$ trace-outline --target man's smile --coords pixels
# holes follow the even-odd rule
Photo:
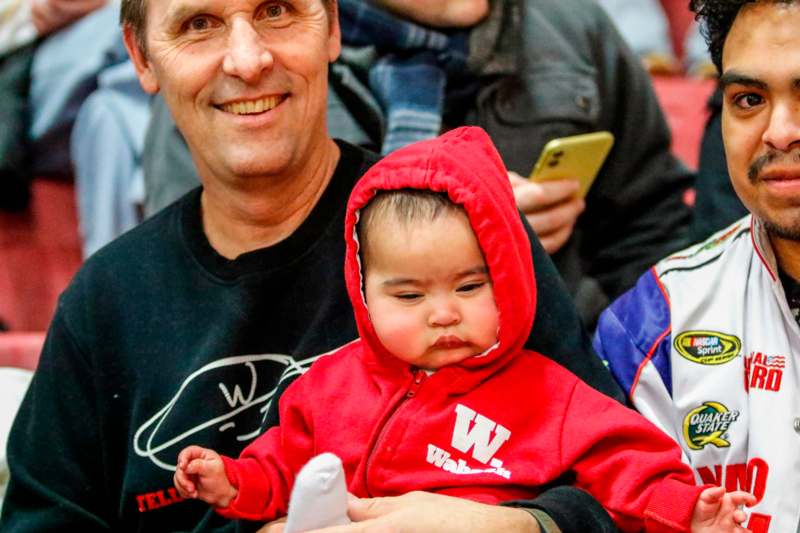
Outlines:
[[[285,94],[279,95],[271,95],[252,100],[242,100],[232,101],[217,105],[215,107],[225,112],[240,115],[246,115],[257,114],[274,109],[289,96]]]

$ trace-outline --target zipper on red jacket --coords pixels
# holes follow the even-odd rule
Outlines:
[[[415,397],[419,389],[427,376],[426,371],[419,369],[413,370],[413,377],[406,392],[400,400],[396,402],[390,414],[385,418],[379,435],[369,453],[364,473],[364,486],[370,498],[374,496],[369,488],[369,484],[367,481],[371,466],[376,450],[378,450],[392,420],[404,403]]]
[[[405,396],[408,399],[413,398],[416,394],[422,383],[426,379],[427,375],[424,370],[418,369],[414,372],[414,378]]]

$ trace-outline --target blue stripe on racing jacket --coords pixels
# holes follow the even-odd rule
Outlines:
[[[600,316],[593,343],[595,349],[618,382],[631,399],[642,369],[648,362],[656,368],[670,396],[672,392],[671,385],[670,348],[671,343],[670,308],[666,293],[657,278],[654,269],[650,269],[638,280],[636,285],[613,302]]]

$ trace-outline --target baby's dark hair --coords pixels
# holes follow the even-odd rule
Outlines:
[[[452,202],[446,193],[428,190],[414,189],[407,188],[387,191],[379,191],[376,195],[361,211],[356,229],[360,245],[361,263],[365,263],[371,240],[370,234],[375,225],[376,221],[393,220],[399,225],[406,226],[412,222],[431,222],[445,214],[464,213],[463,207]]]
[[[799,0],[690,0],[690,9],[695,12],[696,18],[701,24],[701,31],[707,43],[712,61],[720,74],[722,70],[722,55],[724,44],[733,23],[742,7],[751,3],[767,2],[781,4],[793,4]]]

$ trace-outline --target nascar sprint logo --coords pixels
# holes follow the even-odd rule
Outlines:
[[[708,401],[688,413],[684,419],[683,426],[684,439],[691,450],[702,450],[706,445],[711,444],[719,448],[729,447],[731,443],[723,438],[730,427],[739,417],[739,411],[732,411],[722,404],[714,401]]]
[[[674,342],[674,347],[682,357],[692,362],[707,365],[719,365],[727,363],[739,355],[741,348],[741,340],[735,336],[712,331],[687,331],[678,335]]]

